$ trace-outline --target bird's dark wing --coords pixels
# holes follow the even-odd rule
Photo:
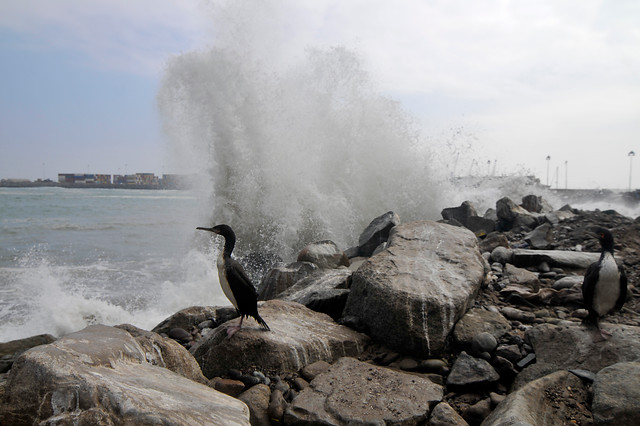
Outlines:
[[[593,298],[596,284],[598,280],[599,276],[599,272],[598,268],[599,264],[596,262],[589,265],[585,274],[582,287],[583,301],[586,308],[591,312],[593,309]]]
[[[627,295],[627,277],[625,272],[622,266],[619,266],[620,276],[620,294],[616,302],[615,309],[620,310],[625,302]]]
[[[228,280],[235,299],[238,304],[238,309],[242,315],[253,315],[257,314],[257,291],[253,285],[240,264],[235,260],[231,258],[227,258],[225,263],[226,265],[225,269],[227,280]]]

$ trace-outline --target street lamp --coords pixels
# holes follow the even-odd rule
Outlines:
[[[548,155],[546,158],[547,164],[547,174],[546,185],[549,186],[549,163],[551,159],[552,158]]]
[[[630,160],[629,167],[629,192],[631,192],[632,182],[632,160],[635,155],[635,153],[634,151],[630,151],[628,154],[629,160]]]
[[[565,190],[569,189],[568,188],[568,160],[565,160]]]

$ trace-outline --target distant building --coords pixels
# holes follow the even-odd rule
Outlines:
[[[95,177],[95,181],[97,184],[106,185],[111,184],[111,175],[105,174],[96,174]]]

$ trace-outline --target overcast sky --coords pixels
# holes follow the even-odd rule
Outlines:
[[[640,157],[630,161],[629,151],[640,152],[640,4],[637,0],[459,1],[402,0],[398,1],[301,0],[273,2],[278,4],[278,34],[282,39],[282,55],[295,54],[308,46],[342,45],[359,52],[382,93],[399,101],[422,125],[424,135],[437,151],[453,140],[450,163],[455,163],[456,149],[461,151],[455,173],[502,173],[533,172],[546,184],[548,165],[552,181],[557,173],[559,186],[580,187],[628,188],[630,162],[634,160],[633,187],[640,186]],[[214,27],[210,12],[215,2],[192,0],[19,0],[0,3],[0,178],[57,178],[57,173],[78,172],[106,173],[171,172],[155,98],[168,57],[220,43],[223,29]],[[256,10],[262,2],[236,0],[230,3],[250,16],[252,31],[274,32],[274,28],[263,28]]]

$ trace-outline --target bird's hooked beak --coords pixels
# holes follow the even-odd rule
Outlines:
[[[218,234],[219,234],[218,229],[214,227],[214,228],[199,227],[195,228],[198,230],[202,230],[212,232]]]

